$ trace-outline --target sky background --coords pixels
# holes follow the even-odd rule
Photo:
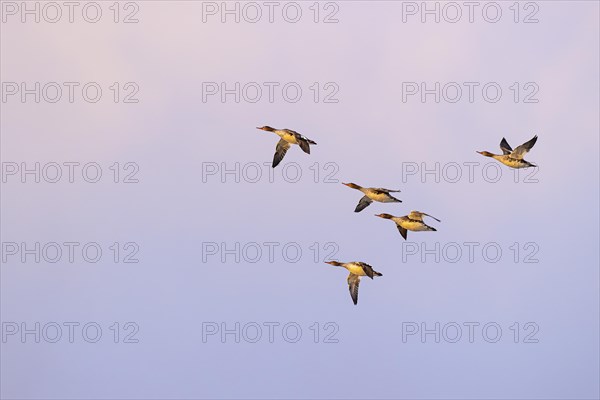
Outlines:
[[[257,23],[203,14],[203,2],[140,1],[126,9],[121,2],[119,19],[136,10],[137,23],[113,22],[112,2],[99,2],[103,15],[98,23],[85,22],[78,7],[70,24],[65,7],[59,23],[21,21],[4,2],[0,44],[2,92],[6,96],[7,83],[79,82],[72,104],[65,91],[58,103],[8,96],[1,104],[1,155],[3,173],[13,166],[70,162],[99,163],[103,175],[98,183],[87,183],[77,168],[73,184],[64,175],[57,184],[5,175],[0,196],[2,249],[0,309],[2,322],[1,393],[3,398],[551,398],[599,398],[599,350],[599,2],[539,1],[526,10],[520,2],[519,23],[514,22],[513,2],[499,2],[503,14],[497,23],[486,22],[478,7],[470,24],[466,6],[456,24],[402,13],[406,3],[354,1],[318,4],[320,22],[314,23],[314,2],[298,2],[303,14],[297,24],[284,20],[281,2],[269,24],[266,5]],[[499,180],[493,184],[481,168],[491,161],[475,153],[476,149],[497,152],[502,136],[514,147],[536,135],[540,138],[526,159],[540,166],[530,182],[501,165]],[[480,83],[469,103],[466,89],[456,103],[412,96],[403,102],[403,82]],[[270,103],[265,87],[259,102],[203,95],[204,82],[280,83]],[[65,252],[56,264],[7,254],[9,243],[80,242],[72,264]],[[278,137],[254,128],[263,125],[297,130],[317,142],[309,157],[294,145],[274,172],[269,168]],[[384,276],[362,282],[357,307],[350,302],[345,271],[323,263],[332,248],[334,260],[367,262]],[[431,213],[443,222],[430,221],[438,232],[411,233],[404,242],[392,223],[372,216],[377,213],[406,215],[411,209]],[[340,185],[349,181],[362,185],[400,189],[401,204],[373,204],[358,215],[352,212],[362,194]],[[231,329],[251,323],[264,327],[256,344],[244,337],[202,336],[208,322]],[[408,322],[431,329],[454,322],[463,328],[458,342],[418,334],[402,338]],[[13,327],[33,329],[36,322],[61,324],[63,336],[56,342],[6,333]],[[431,175],[402,175],[410,167],[431,168],[460,165],[463,176],[456,182]],[[232,248],[257,242],[263,253],[252,263],[255,253],[206,255],[207,242]],[[114,103],[109,85],[136,83],[138,103]],[[422,254],[437,245],[441,248],[455,242],[465,251],[456,263]],[[86,82],[97,82],[104,91],[98,103],[85,102],[80,89]],[[96,264],[81,257],[82,244],[96,241],[104,252]],[[281,87],[291,81],[302,87],[302,98],[293,104],[282,96]],[[99,324],[103,336],[94,344],[84,340],[80,328],[87,323]],[[481,86],[495,81],[503,90],[495,104],[482,98]],[[490,322],[502,327],[501,339],[488,344],[480,329]],[[491,242],[503,250],[499,262],[487,262],[480,249]],[[288,343],[281,330],[288,322],[300,327],[303,335],[296,343]],[[122,183],[128,161],[138,166],[137,183]],[[138,263],[123,263],[127,242],[136,242]],[[284,245],[300,247],[302,254],[297,263],[281,255]],[[536,103],[523,103],[528,81],[537,84]],[[135,323],[137,343],[124,343],[125,323]],[[472,183],[464,175],[469,162],[478,163]],[[479,243],[471,263],[464,242]],[[71,344],[65,322],[79,322]],[[268,339],[268,322],[278,323],[272,344]],[[478,323],[472,344],[468,339],[468,322]],[[272,263],[268,256],[267,242],[278,242]],[[110,246],[116,242],[122,247],[116,264]],[[538,23],[522,23],[525,16],[535,10]],[[117,161],[121,173],[116,184],[110,167]],[[420,247],[417,255],[407,256],[407,243]],[[521,87],[519,102],[513,101],[513,82]],[[321,92],[317,103],[310,88],[317,81]],[[335,104],[322,100],[336,86]],[[221,176],[222,169],[234,170],[238,164],[240,173]],[[534,326],[536,343],[524,343]],[[322,23],[332,11],[338,23]],[[113,337],[115,321],[119,323],[118,344]],[[518,344],[514,339],[514,323],[519,323]],[[218,174],[202,176],[216,164]],[[298,169],[302,174],[297,182],[290,182]],[[533,262],[523,262],[534,248]],[[253,180],[258,163],[262,176]]]

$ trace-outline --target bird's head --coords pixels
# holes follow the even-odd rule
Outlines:
[[[340,266],[343,264],[337,261],[326,261],[325,263],[331,265],[336,266]]]
[[[344,185],[354,189],[358,189],[360,187],[354,183],[341,183]]]
[[[393,217],[392,215],[385,213],[381,213],[383,214],[376,214],[375,216],[386,219],[392,219]]]
[[[484,156],[489,157],[493,157],[494,154],[491,153],[486,151],[478,151],[476,152]]]

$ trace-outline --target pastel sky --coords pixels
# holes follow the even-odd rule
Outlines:
[[[103,13],[98,23],[87,22],[77,7],[71,24],[65,7],[60,22],[21,20],[21,2],[3,2],[0,47],[2,92],[0,154],[4,179],[1,184],[1,397],[14,399],[63,398],[376,398],[380,399],[513,398],[599,398],[599,108],[599,2],[543,1],[520,3],[498,2],[502,14],[496,24],[485,20],[495,13],[481,1],[470,23],[466,6],[455,24],[447,2],[437,3],[442,14],[437,24],[431,15],[421,22],[421,2],[358,1],[278,3],[270,24],[267,5],[257,2],[263,17],[253,24],[253,6],[240,2],[240,23],[230,14],[221,22],[222,2],[146,1],[119,4],[116,24],[113,2],[97,2]],[[476,153],[477,149],[498,152],[502,136],[514,147],[536,135],[540,138],[526,158],[540,167],[518,174]],[[264,125],[297,130],[318,143],[308,156],[294,145],[275,171],[270,166],[278,137],[254,128]],[[384,276],[362,280],[358,306],[352,304],[346,284],[347,271],[323,263],[327,256],[342,261],[365,261]],[[405,216],[411,210],[425,211],[442,221],[428,220],[438,231],[411,233],[405,243],[392,223],[373,216],[381,212]],[[36,244],[79,242],[72,264],[65,253],[54,263],[13,252],[12,243]],[[400,204],[373,204],[360,213],[352,212],[361,195],[340,182],[399,189]],[[37,161],[42,167],[61,164],[63,176],[57,183],[20,177],[22,165],[32,169]],[[78,168],[71,184],[64,162],[97,163],[103,173],[97,184],[84,181]],[[223,323],[228,328],[262,326],[262,337],[258,341],[206,333]],[[21,101],[21,82],[29,89],[55,82],[64,90],[55,104],[33,94]],[[461,339],[405,334],[409,326],[432,328],[462,326]],[[55,343],[31,334],[21,339],[21,327],[33,327],[61,325],[63,336]],[[407,82],[432,88],[452,83],[437,104],[433,94],[406,96]],[[95,322],[104,332],[96,344],[82,339],[81,326]],[[456,263],[423,251],[459,247],[464,252]],[[97,263],[84,261],[81,246],[97,242],[103,254]],[[94,81],[103,91],[97,103],[85,101],[81,88]],[[501,338],[490,344],[480,330],[486,323],[502,328]],[[497,102],[486,101],[482,89],[488,83],[503,90]],[[288,323],[303,330],[295,344],[280,331]],[[485,245],[502,249],[500,260],[491,263],[481,250]],[[248,91],[221,97],[221,83],[232,90],[237,82]],[[72,344],[67,337],[69,321],[79,323]],[[466,163],[477,163],[472,183],[468,181]],[[458,85],[463,95],[454,103],[446,101]],[[458,164],[462,175],[455,183],[447,176]],[[478,244],[471,263],[464,242]],[[439,163],[440,177],[420,174]],[[265,323],[278,323],[271,344]],[[472,344],[465,323],[478,323]],[[76,82],[72,104],[64,82]],[[289,100],[295,86],[303,91],[297,103]],[[239,262],[221,246],[232,249],[240,245]],[[137,343],[123,343],[135,325]],[[122,262],[135,249],[138,263]],[[292,23],[294,7],[301,9],[300,21]],[[272,262],[265,243],[276,243]],[[497,170],[502,174],[497,183],[488,182]],[[122,183],[131,172],[138,183]],[[475,85],[471,103],[466,82]],[[268,99],[268,85],[274,85],[273,102]],[[206,93],[216,82],[219,94]],[[254,102],[256,85],[263,94]],[[122,23],[127,15],[138,23]]]

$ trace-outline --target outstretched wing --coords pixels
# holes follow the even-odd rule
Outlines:
[[[400,192],[400,190],[394,190],[383,188],[372,188],[373,191],[384,193],[388,193],[388,194],[392,192]]]
[[[284,140],[282,139],[277,143],[276,150],[276,151],[274,155],[272,166],[272,168],[274,168],[281,162],[289,148],[290,148],[290,144]]]
[[[423,221],[422,217],[423,215],[423,213],[416,211],[411,211],[408,216],[409,219],[417,221]]]
[[[372,203],[372,200],[366,196],[363,196],[360,200],[354,211],[356,212],[360,212],[361,211]]]
[[[369,188],[369,193],[370,193],[377,196],[385,196],[383,197],[384,198],[377,200],[385,203],[390,202],[402,202],[402,200],[396,198],[389,193],[392,192],[400,192],[400,190],[393,190],[382,188]]]
[[[439,222],[441,222],[441,220],[426,213],[422,213],[422,215],[427,216]]]
[[[411,211],[409,215],[408,216],[410,219],[423,222],[423,216],[427,216],[439,222],[442,222],[437,218],[432,216],[426,213],[421,212],[417,211]]]
[[[406,240],[407,240],[407,229],[404,228],[399,225],[397,225],[397,227],[402,237]]]
[[[519,146],[511,153],[511,157],[517,159],[523,159],[524,155],[534,146],[537,140],[537,135],[532,138],[532,139],[525,143]]]
[[[360,277],[351,273],[350,273],[347,279],[349,287],[350,294],[354,304],[356,305],[358,301],[358,294],[360,279]]]
[[[310,154],[310,148],[309,143],[306,138],[301,137],[301,135],[299,135],[295,138],[297,138],[297,141],[300,147],[305,153]]]
[[[507,139],[503,138],[500,144],[500,147],[503,152],[504,156],[513,152],[513,150],[506,140]]]
[[[372,279],[373,279],[374,275],[374,271],[372,267],[372,266],[363,262],[356,262],[356,264],[360,266],[368,277]]]

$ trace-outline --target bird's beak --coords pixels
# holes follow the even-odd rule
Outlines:
[[[344,185],[349,186],[349,184],[347,183],[341,183]]]
[[[333,265],[333,262],[329,261],[328,263],[327,261],[324,263],[331,265]]]
[[[256,129],[262,130],[262,128],[260,127],[256,127]]]
[[[382,215],[380,214],[375,214],[376,217],[382,217]]]

